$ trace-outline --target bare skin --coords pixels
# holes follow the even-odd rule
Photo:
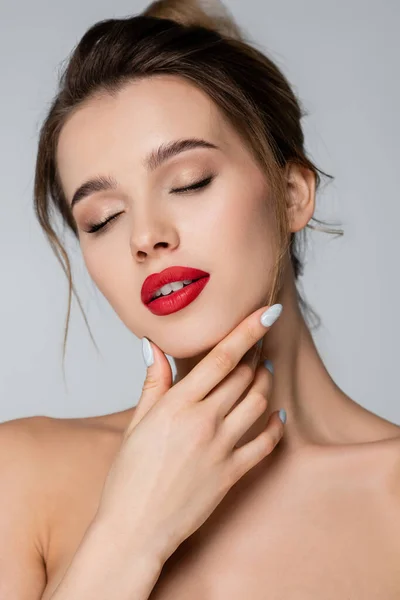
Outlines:
[[[181,79],[158,77],[128,86],[117,97],[97,99],[76,111],[61,133],[58,156],[62,183],[69,203],[78,186],[94,175],[112,174],[118,182],[118,190],[93,194],[74,206],[82,252],[89,274],[126,326],[138,337],[147,336],[176,361],[178,381],[244,317],[265,304],[271,282],[269,275],[274,259],[273,224],[268,208],[269,188],[261,169],[234,130],[227,124],[206,95]],[[400,594],[400,427],[362,408],[335,384],[324,366],[297,304],[293,272],[288,260],[282,289],[276,301],[283,304],[283,314],[263,339],[263,355],[274,363],[273,387],[266,412],[243,437],[243,443],[258,435],[272,412],[282,407],[288,412],[284,435],[274,452],[239,480],[206,522],[168,560],[150,598],[159,600],[247,598],[277,600],[396,600]],[[96,511],[105,478],[135,407],[119,413],[85,419],[35,419],[43,460],[39,499],[34,513],[41,515],[33,534],[46,566],[49,580],[42,600],[48,600],[64,573]],[[140,302],[140,288],[147,275],[178,263],[210,271],[210,281],[201,295],[190,306],[167,317],[156,317]],[[312,217],[315,206],[314,180],[310,173],[294,165],[288,172],[288,209],[291,231],[301,231]],[[203,137],[221,149],[193,149],[167,162],[154,173],[146,172],[141,159],[160,143],[184,137]],[[210,171],[216,174],[212,186],[198,196],[169,196],[169,189],[191,184]],[[94,237],[85,231],[88,223],[123,211],[102,236]]]
[[[400,464],[400,429],[375,417],[375,431],[370,421],[370,440],[365,442],[307,447],[296,453],[287,454],[282,440],[274,452],[238,482],[200,529],[183,543],[166,563],[151,597],[158,600],[193,598],[265,598],[266,590],[269,598],[287,600],[295,598],[327,599],[345,598],[372,600],[398,598],[400,589],[399,559],[400,555]],[[48,578],[43,600],[48,600],[67,568],[95,512],[105,477],[132,413],[131,409],[120,413],[87,419],[47,420],[42,424],[42,438],[49,461],[42,510],[47,519],[37,536],[41,540]]]
[[[286,600],[326,599],[349,598],[357,600],[397,599],[400,591],[400,428],[368,411],[337,390],[328,395],[328,387],[320,402],[324,404],[320,414],[331,411],[331,420],[326,420],[326,430],[316,439],[306,427],[288,420],[284,435],[277,448],[234,486],[204,525],[182,544],[166,563],[151,597],[157,600],[251,598]],[[49,579],[43,600],[47,600],[63,575],[93,515],[102,483],[120,439],[133,414],[133,409],[95,418],[71,420],[69,424],[53,423],[54,428],[63,428],[68,447],[63,449],[65,468],[74,470],[77,481],[75,486],[59,473],[60,486],[59,498],[68,491],[68,503],[60,502],[56,515],[56,523],[48,527],[51,550],[46,558]],[[312,342],[309,338],[301,353],[309,352],[308,365],[313,362],[324,374],[324,367]],[[243,439],[253,439],[265,425],[269,408]],[[93,470],[93,447],[105,449]],[[87,465],[82,469],[82,449],[86,447]],[[272,400],[278,385],[278,377],[275,369]],[[318,389],[309,386],[310,401]],[[73,486],[74,503],[71,507],[70,494]],[[265,343],[273,333],[273,327],[264,339]],[[82,494],[82,480],[86,491]]]

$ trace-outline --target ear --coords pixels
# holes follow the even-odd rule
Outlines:
[[[286,170],[287,186],[287,206],[290,231],[295,232],[304,228],[313,216],[315,207],[315,193],[316,185],[315,176],[313,172],[305,167],[294,163],[289,163]]]

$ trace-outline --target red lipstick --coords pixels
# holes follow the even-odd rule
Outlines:
[[[141,295],[142,302],[146,305],[153,314],[163,316],[177,311],[183,308],[192,302],[201,292],[209,280],[210,274],[202,270],[183,266],[174,266],[163,270],[159,273],[155,273],[146,278],[142,286]],[[166,296],[160,296],[154,299],[155,293],[163,286],[169,283],[192,279],[192,283]]]

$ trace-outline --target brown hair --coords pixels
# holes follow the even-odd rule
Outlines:
[[[268,304],[272,304],[280,288],[285,253],[289,251],[295,279],[302,275],[304,267],[301,255],[306,230],[289,233],[285,200],[285,167],[290,163],[296,163],[309,169],[315,174],[316,190],[320,185],[320,174],[333,178],[317,168],[306,154],[300,119],[306,115],[284,75],[271,60],[244,38],[241,31],[221,2],[207,3],[201,0],[162,0],[152,3],[141,14],[127,18],[102,20],[88,29],[74,50],[59,80],[59,88],[40,131],[34,183],[34,205],[37,218],[69,281],[68,309],[64,335],[63,356],[64,360],[70,314],[72,292],[75,294],[93,342],[93,337],[73,282],[69,258],[56,232],[54,215],[61,217],[62,223],[79,239],[77,227],[62,189],[56,163],[56,148],[60,131],[67,119],[86,101],[106,94],[115,95],[128,81],[160,74],[179,75],[206,92],[240,134],[255,158],[264,170],[273,191],[271,206],[276,222],[277,246],[280,250],[276,259],[275,274]],[[299,303],[303,310],[316,315],[297,290]],[[307,224],[307,227],[341,235],[343,231]]]

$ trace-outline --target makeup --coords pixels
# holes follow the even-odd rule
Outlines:
[[[180,310],[192,302],[201,292],[209,280],[210,274],[200,269],[186,266],[175,265],[167,268],[158,273],[154,273],[147,277],[143,283],[141,291],[141,300],[149,309],[154,314],[163,316]]]

